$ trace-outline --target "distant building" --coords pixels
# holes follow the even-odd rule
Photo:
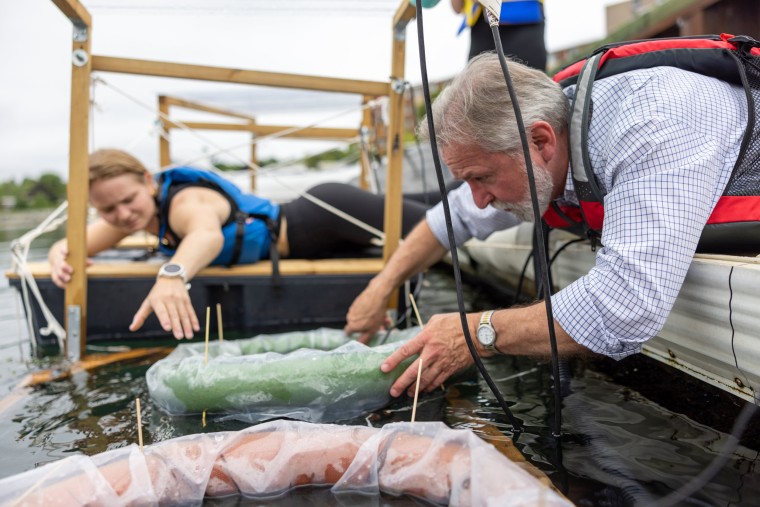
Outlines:
[[[760,40],[760,1],[756,0],[628,0],[606,6],[606,25],[607,37],[601,40],[556,51],[549,55],[548,69],[558,69],[586,55],[595,48],[607,43],[627,40],[726,33],[748,35]]]

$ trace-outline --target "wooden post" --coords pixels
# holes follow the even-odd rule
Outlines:
[[[73,28],[70,130],[69,177],[67,189],[68,209],[67,242],[68,248],[68,261],[74,270],[72,278],[65,291],[65,326],[67,334],[65,348],[66,356],[76,361],[85,355],[86,346],[87,298],[87,285],[86,262],[87,258],[86,237],[86,227],[89,186],[88,167],[88,131],[90,98],[91,50],[91,36],[92,28],[91,17],[84,7],[76,0],[53,0],[54,4],[72,21]]]
[[[168,121],[170,109],[170,103],[166,96],[161,95],[159,98],[159,104],[160,122],[163,135],[159,136],[159,167],[163,169],[171,164],[170,147],[170,130],[168,126]]]
[[[251,137],[251,150],[250,157],[251,167],[249,168],[250,178],[250,189],[253,194],[256,190],[256,180],[257,172],[254,168],[258,167],[257,154],[256,134],[252,132]],[[252,127],[256,124],[255,120],[249,120]]]
[[[370,136],[372,125],[372,114],[371,109],[367,108],[362,110],[362,118],[359,135],[363,137],[363,141],[360,145],[361,154],[360,159],[360,165],[361,169],[359,179],[359,187],[365,190],[369,189],[370,156],[369,151],[371,144]],[[372,97],[364,95],[362,103],[365,107],[372,99]]]
[[[391,82],[388,89],[389,103],[389,119],[386,156],[387,163],[385,212],[384,217],[385,240],[383,252],[384,262],[388,260],[398,247],[401,235],[402,187],[402,176],[404,145],[403,134],[403,124],[404,120],[403,107],[403,88],[405,57],[405,35],[407,22],[414,17],[415,10],[408,1],[404,0],[397,11],[393,22]],[[395,307],[397,303],[397,297],[392,297],[388,306]]]

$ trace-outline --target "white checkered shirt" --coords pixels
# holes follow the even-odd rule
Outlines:
[[[602,247],[597,253],[595,267],[587,274],[553,296],[554,317],[573,339],[593,351],[618,359],[640,351],[642,345],[661,330],[678,294],[694,254],[702,229],[725,187],[737,158],[747,118],[747,104],[744,90],[715,79],[669,67],[629,72],[595,82],[592,95],[593,107],[589,135],[589,156],[597,180],[606,192]],[[459,197],[451,204],[457,215],[457,243],[462,244],[468,234],[481,238],[505,226],[507,213],[493,210],[484,218],[471,199]],[[427,212],[427,221],[442,245],[448,245],[441,205]],[[569,176],[564,199],[577,203]],[[574,92],[574,86],[564,90],[569,98]]]

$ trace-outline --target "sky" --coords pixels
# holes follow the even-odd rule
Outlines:
[[[82,0],[93,17],[92,54],[280,72],[383,81],[389,78],[391,62],[391,20],[400,2],[396,0]],[[50,0],[0,1],[0,46],[3,50],[3,67],[0,73],[0,181],[38,176],[44,172],[56,172],[65,178],[68,170],[69,114],[72,25]],[[158,150],[155,123],[156,96],[163,93],[223,107],[237,107],[256,116],[259,123],[304,125],[346,112],[322,125],[354,128],[360,121],[356,96],[280,91],[267,88],[104,73],[97,75],[105,83],[95,84],[90,147],[119,147],[131,151],[149,167],[157,168]],[[547,48],[552,51],[604,37],[604,6],[620,0],[545,0]],[[466,34],[455,36],[461,20],[444,0],[423,15],[429,80],[449,79],[465,65],[469,43]],[[236,133],[189,133],[172,131],[172,160],[186,163],[225,148],[238,147],[220,159],[229,162],[248,158],[247,135]],[[262,141],[257,149],[259,158],[297,158],[332,146],[323,142]],[[406,79],[415,84],[421,83],[415,22],[406,29]],[[221,121],[219,117],[190,112],[174,115],[173,119]]]

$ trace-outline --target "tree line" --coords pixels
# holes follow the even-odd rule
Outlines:
[[[0,183],[0,205],[4,209],[13,209],[17,210],[50,208],[58,205],[66,199],[66,183],[56,173],[44,173],[37,179],[25,177],[20,183],[12,179]]]

